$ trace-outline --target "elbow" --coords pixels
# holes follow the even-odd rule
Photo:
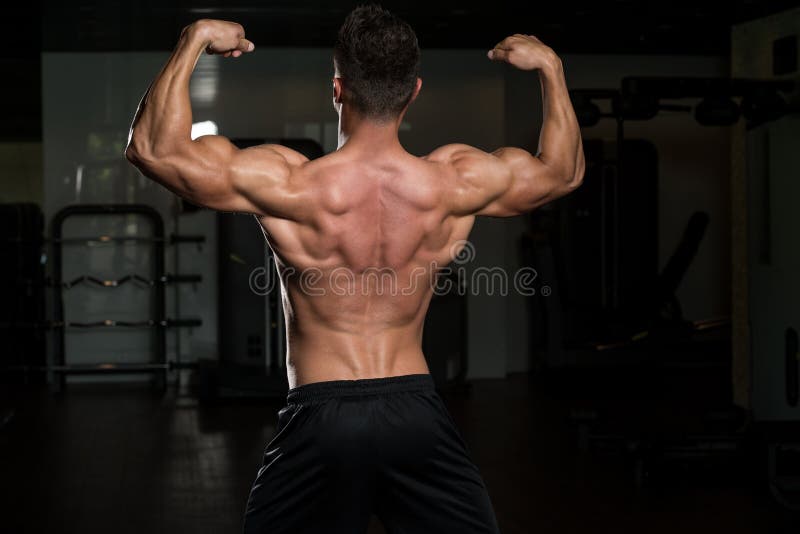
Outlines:
[[[585,157],[582,148],[579,148],[574,169],[572,174],[568,181],[568,187],[570,191],[578,188],[582,184],[585,173]]]
[[[175,145],[161,143],[155,144],[149,139],[140,135],[138,136],[134,134],[131,137],[125,150],[125,156],[128,161],[140,168],[151,165],[164,160],[174,155],[176,151]]]
[[[150,157],[151,152],[146,143],[143,142],[140,137],[133,135],[130,139],[124,153],[125,157],[129,162],[138,167],[144,164]]]
[[[124,157],[125,155],[125,159],[136,166],[141,159],[137,153],[135,148],[133,144],[129,143],[124,152]]]
[[[138,166],[150,164],[167,160],[180,153],[184,152],[186,147],[184,142],[165,141],[161,139],[152,139],[148,136],[144,134],[136,135],[135,133],[131,136],[125,151],[125,156],[128,161]]]
[[[564,169],[558,172],[558,174],[553,176],[554,183],[558,184],[555,188],[558,197],[570,193],[579,187],[583,183],[584,169],[583,165],[577,165],[572,169]]]
[[[582,160],[577,166],[569,183],[569,186],[571,190],[577,189],[583,182],[584,177],[585,173],[585,165]]]

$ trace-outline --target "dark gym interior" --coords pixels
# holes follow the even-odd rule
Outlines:
[[[486,51],[512,32],[533,33],[560,55],[583,139],[587,171],[581,188],[524,216],[477,220],[454,287],[474,286],[476,269],[535,273],[532,292],[455,291],[433,297],[422,343],[431,373],[486,482],[502,533],[728,533],[779,534],[800,532],[800,218],[800,65],[800,7],[789,1],[678,2],[570,1],[545,3],[382,2],[414,27],[421,45],[423,89],[400,128],[400,140],[410,153],[421,156],[446,143],[467,143],[486,150],[512,145],[535,152],[543,113],[537,74],[486,61]],[[0,144],[0,533],[240,533],[245,502],[287,393],[284,322],[271,252],[252,217],[199,208],[144,177],[123,155],[136,105],[169,55],[183,27],[202,17],[240,22],[258,50],[237,61],[203,55],[193,74],[190,90],[195,134],[220,133],[241,148],[267,142],[284,144],[314,159],[337,149],[337,118],[330,101],[331,50],[337,29],[356,2],[276,1],[99,2],[66,0],[5,7]],[[376,517],[369,533],[385,532]]]

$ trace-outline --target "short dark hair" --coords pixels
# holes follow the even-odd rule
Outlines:
[[[344,82],[344,99],[362,115],[378,120],[394,119],[409,102],[413,93],[419,72],[420,51],[416,34],[409,24],[375,3],[357,7],[347,16],[339,31],[334,50],[335,64]]]

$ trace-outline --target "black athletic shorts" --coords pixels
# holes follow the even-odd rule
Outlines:
[[[277,433],[265,449],[264,460],[248,498],[244,526],[245,534],[365,533],[372,514],[379,518],[388,533],[448,534],[497,533],[498,528],[486,487],[429,375],[419,374],[373,379],[318,382],[289,389],[286,406],[278,412]]]

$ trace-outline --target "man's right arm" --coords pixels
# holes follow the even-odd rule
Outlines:
[[[506,62],[523,70],[539,70],[542,89],[544,113],[538,152],[535,156],[523,149],[507,147],[488,153],[467,145],[456,144],[443,146],[429,155],[427,159],[445,163],[452,168],[447,198],[453,213],[459,215],[481,215],[499,217],[513,216],[527,212],[568,193],[581,184],[585,168],[585,164],[579,126],[569,96],[560,59],[552,51],[533,36],[517,34],[500,42],[489,54],[491,60]]]

